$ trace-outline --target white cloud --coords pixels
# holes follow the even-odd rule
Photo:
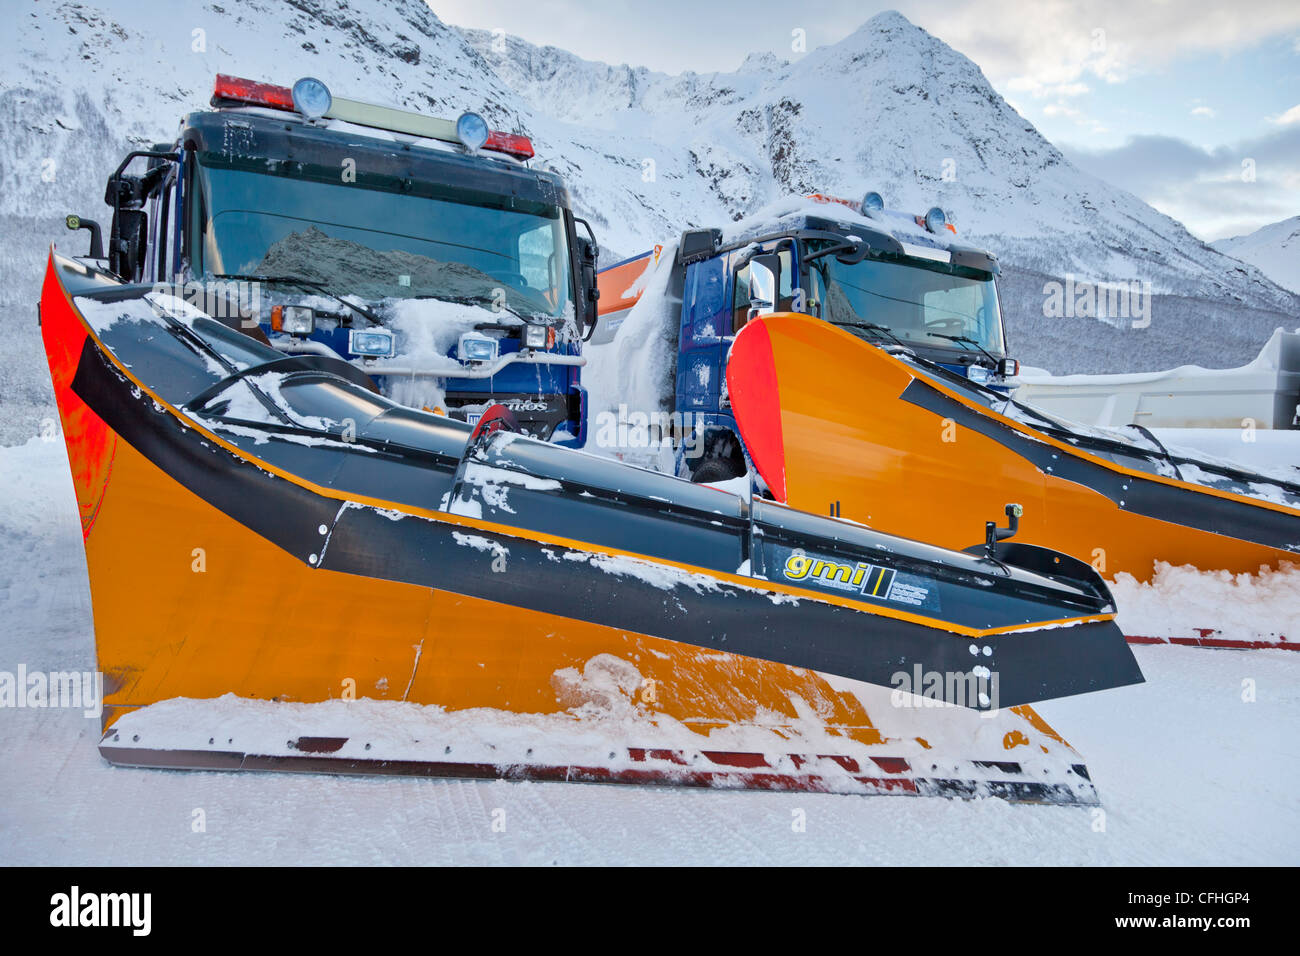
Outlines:
[[[1041,99],[1051,96],[1058,97],[1075,97],[1090,93],[1090,88],[1086,83],[1080,82],[1052,84],[1044,84],[1032,77],[1024,76],[1012,78],[1006,85],[1009,90],[1029,92],[1034,98]]]
[[[1196,106],[1191,111],[1191,115],[1200,117],[1213,118],[1216,116],[1216,112],[1212,108],[1205,106]]]
[[[1124,82],[1129,76],[1158,68],[1177,57],[1203,52],[1233,53],[1279,33],[1285,35],[1300,27],[1300,5],[1292,0],[1254,0],[1246,11],[1218,0],[1182,0],[1178,3],[1133,2],[1129,0],[1010,0],[995,3],[985,0],[900,0],[899,10],[976,61],[994,82],[1033,93],[1079,82],[1090,76],[1108,83]]]
[[[1300,193],[1300,123],[1271,131],[1259,137],[1207,150],[1176,137],[1150,135],[1131,138],[1122,146],[1105,150],[1063,146],[1067,158],[1079,167],[1132,192],[1156,208],[1177,219],[1202,238],[1214,238],[1248,231],[1296,214],[1296,198]]]
[[[1287,125],[1300,124],[1300,103],[1275,117],[1270,117],[1269,121],[1277,125]]]
[[[1053,117],[1062,116],[1073,119],[1078,119],[1082,115],[1080,111],[1058,102],[1046,105],[1042,110],[1045,115]]]
[[[1076,125],[1087,129],[1094,134],[1103,134],[1109,132],[1107,128],[1094,118],[1086,114],[1081,110],[1070,106],[1059,100],[1043,106],[1043,112],[1046,116],[1055,118],[1059,117],[1069,119]]]

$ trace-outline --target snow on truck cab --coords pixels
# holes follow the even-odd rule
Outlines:
[[[597,244],[586,221],[574,217],[565,185],[554,172],[527,167],[534,146],[525,136],[491,130],[479,114],[465,112],[456,122],[336,97],[319,79],[303,78],[291,89],[219,74],[209,109],[187,115],[175,142],[129,153],[109,179],[106,201],[114,210],[106,255],[97,223],[69,215],[67,226],[91,231],[91,257],[121,282],[176,286],[173,293],[284,353],[320,355],[352,364],[387,398],[473,422],[494,402],[512,409],[522,432],[561,443],[582,443],[586,408],[579,377],[582,342],[595,326]],[[137,159],[146,166],[144,173],[127,174]]]
[[[714,482],[745,474],[749,462],[726,392],[727,355],[736,334],[754,317],[784,312],[801,313],[825,320],[885,350],[911,355],[985,387],[1007,391],[1020,366],[1008,356],[995,279],[1000,270],[994,254],[955,242],[955,231],[941,208],[931,208],[923,217],[885,209],[879,193],[869,191],[860,202],[815,193],[772,216],[757,215],[728,229],[687,229],[678,244],[667,295],[681,303],[673,411],[692,420],[703,452],[690,462],[678,453],[678,473],[697,481]],[[659,257],[656,250],[601,270],[600,331],[594,341],[606,341],[631,310]]]

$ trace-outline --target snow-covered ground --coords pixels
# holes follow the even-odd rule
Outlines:
[[[0,860],[11,864],[200,864],[383,863],[404,864],[1011,864],[1300,864],[1300,746],[1293,729],[1300,718],[1300,654],[1286,651],[1241,652],[1162,646],[1136,648],[1147,684],[1044,704],[1037,709],[1084,755],[1102,798],[1102,810],[921,799],[680,790],[590,785],[123,770],[106,765],[96,751],[98,721],[71,709],[0,709]],[[94,665],[90,607],[74,499],[62,443],[36,440],[0,453],[0,671],[89,669]],[[194,832],[199,809],[206,829]]]

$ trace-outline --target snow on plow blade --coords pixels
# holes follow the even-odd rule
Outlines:
[[[1024,507],[1016,540],[1083,559],[1108,577],[1125,571],[1140,581],[1150,581],[1156,561],[1251,573],[1300,557],[1300,486],[1214,461],[1169,453],[1149,433],[1104,431],[1061,421],[928,365],[888,352],[841,328],[802,315],[776,314],[750,323],[739,333],[729,356],[728,389],[743,438],[759,472],[778,498],[804,511],[839,514],[888,533],[903,534],[962,551],[984,542],[986,521],[1003,522],[1003,507],[1012,501]]]
[[[659,475],[508,433],[490,414],[475,428],[375,396],[352,365],[316,356],[287,357],[165,295],[105,281],[74,262],[52,255],[41,305],[43,332],[82,517],[101,671],[105,674],[105,756],[121,764],[411,772],[863,790],[973,792],[1072,802],[1096,800],[1076,754],[1029,710],[1016,705],[1138,682],[1142,677],[1114,622],[1110,595],[1095,574],[1051,574],[1052,555],[986,561]],[[964,722],[941,753],[928,738]]]

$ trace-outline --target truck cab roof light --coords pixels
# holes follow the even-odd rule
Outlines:
[[[947,225],[946,215],[940,207],[931,207],[920,221],[928,231],[932,233],[937,233],[943,230]]]
[[[210,105],[217,106],[234,104],[260,106],[275,109],[294,111],[292,92],[289,88],[221,74],[217,74]]]
[[[303,77],[296,81],[291,90],[292,100],[297,111],[306,118],[314,120],[323,117],[328,114],[332,106],[332,96],[326,85],[321,81],[312,77]]]
[[[861,201],[856,201],[819,193],[810,194],[805,198],[822,203],[836,203],[846,206],[867,216],[883,214],[912,220],[918,225],[933,233],[939,232],[944,229],[956,235],[956,230],[952,223],[947,222],[946,215],[940,207],[933,207],[923,216],[914,216],[884,209],[883,199],[879,193],[873,191],[867,193]]]
[[[459,139],[471,153],[476,152],[486,144],[489,136],[489,130],[485,120],[479,114],[472,112],[465,112],[456,121],[456,132]]]
[[[316,97],[310,103],[305,99],[295,103],[294,89],[222,74],[217,74],[211,106],[253,106],[292,112],[310,119],[322,117],[374,128],[457,144],[462,144],[455,122],[412,112],[333,96],[323,82],[307,76],[294,85],[312,84],[298,91]],[[489,129],[481,148],[525,160],[536,156],[533,145],[527,136]],[[330,103],[323,113],[314,116],[322,101],[322,91]],[[306,113],[300,106],[312,111]]]
[[[483,148],[508,154],[522,160],[533,158],[535,154],[533,145],[530,139],[524,135],[506,133],[501,131],[490,131]]]

